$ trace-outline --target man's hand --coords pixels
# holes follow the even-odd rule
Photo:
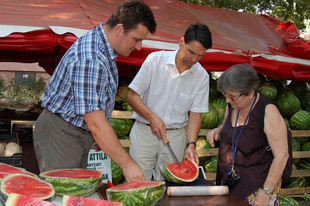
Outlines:
[[[123,170],[124,178],[125,178],[127,182],[140,181],[144,181],[146,180],[143,173],[141,169],[138,165],[138,164],[133,161],[131,161],[131,162],[127,164],[125,168]]]

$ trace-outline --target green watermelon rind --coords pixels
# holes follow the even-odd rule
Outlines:
[[[173,174],[172,173],[167,167],[167,165],[166,164],[163,168],[163,175],[167,181],[176,183],[181,185],[192,182],[196,180],[199,174],[198,166],[195,162],[191,160],[186,160],[190,162],[191,162],[194,167],[195,165],[196,173],[193,177],[192,179],[183,179],[178,177]]]
[[[150,187],[143,187],[131,189],[113,191],[113,187],[106,190],[106,192],[108,200],[113,201],[120,202],[125,206],[133,205],[146,206],[152,206],[156,204],[163,196],[166,190],[166,186],[164,181],[158,181],[158,185]]]
[[[5,190],[5,186],[7,181],[10,181],[11,178],[24,176],[25,177],[34,179],[44,183],[45,184],[50,187],[51,191],[51,193],[41,197],[36,197],[37,199],[44,200],[54,197],[55,193],[55,189],[52,184],[43,180],[38,177],[33,176],[31,175],[20,173],[16,173],[14,174],[10,174],[4,177],[1,182],[1,189],[0,189],[2,193],[8,196],[11,194],[9,193]],[[38,191],[40,189],[39,187]],[[41,191],[40,191],[41,193],[43,192]],[[15,193],[17,193],[16,191]],[[24,195],[23,193],[22,195]]]
[[[61,171],[63,169],[58,169],[60,170],[55,170],[38,174],[41,179],[50,183],[54,186],[56,194],[61,196],[65,195],[78,196],[86,197],[91,195],[101,186],[102,182],[101,176],[102,176],[101,172],[90,170],[94,172],[98,172],[98,173],[97,177],[93,177],[91,176],[88,178],[74,178],[62,177],[48,176],[48,173],[53,172]],[[74,170],[76,169],[71,169]]]
[[[291,129],[300,130],[306,130],[310,129],[310,112],[304,110],[300,110],[292,115],[290,119],[290,123]]]
[[[289,196],[278,195],[280,196],[278,196],[279,204],[281,206],[299,206],[299,204],[296,200]]]

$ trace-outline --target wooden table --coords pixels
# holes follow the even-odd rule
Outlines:
[[[157,204],[157,206],[212,206],[210,205],[219,206],[249,206],[249,204],[248,204],[241,199],[233,195],[229,194],[230,195],[212,196],[195,196],[175,197],[167,196],[166,192],[164,196]],[[106,191],[106,189],[109,187],[105,184],[98,189],[99,194],[102,198],[107,200]]]

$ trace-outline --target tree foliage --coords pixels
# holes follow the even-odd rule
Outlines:
[[[256,14],[265,14],[274,17],[283,21],[290,21],[294,23],[299,30],[306,28],[305,20],[310,19],[310,5],[309,0],[271,0],[267,1],[255,0],[228,0],[230,1],[224,0],[182,0],[180,1],[201,5],[215,7],[246,12]]]

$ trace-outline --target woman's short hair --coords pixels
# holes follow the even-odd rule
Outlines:
[[[255,90],[254,91],[258,89],[260,84],[259,79],[257,73],[253,67],[251,65],[247,64],[238,64],[231,67],[221,74],[221,75],[217,81],[217,88],[219,92],[225,92],[225,93],[233,91],[233,92],[237,92],[241,94],[248,95],[251,91]]]

